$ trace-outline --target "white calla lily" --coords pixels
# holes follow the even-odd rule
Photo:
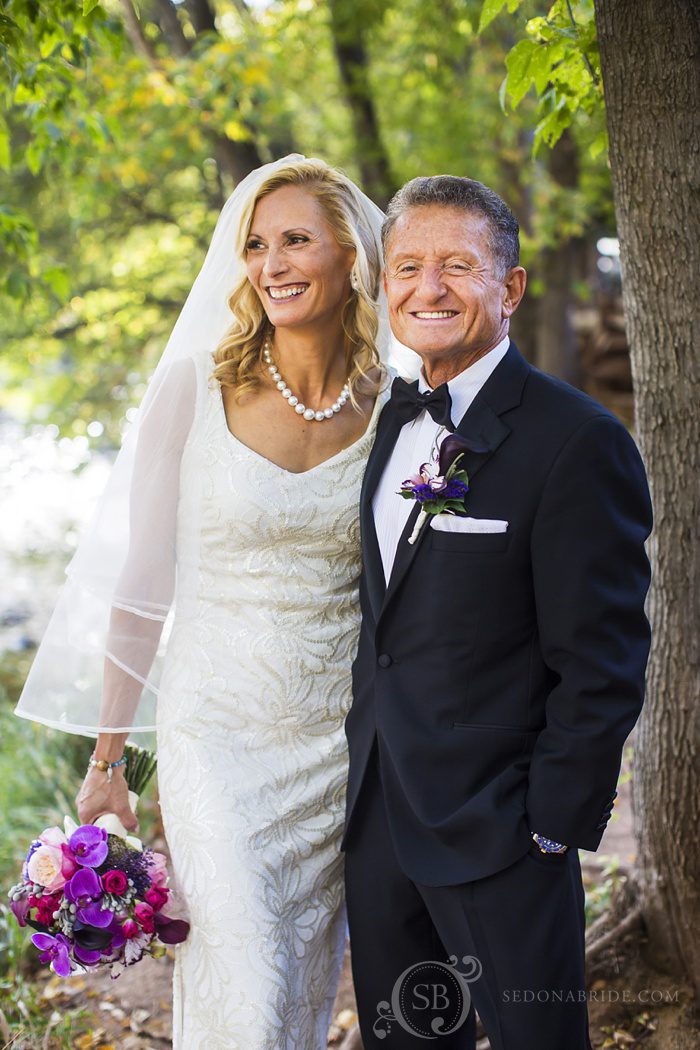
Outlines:
[[[103,814],[94,821],[95,826],[105,829],[108,834],[113,834],[125,840],[127,844],[139,851],[143,849],[142,841],[138,838],[130,834],[116,814],[110,813],[108,814]],[[134,792],[129,790],[128,797],[129,805],[135,814],[140,796]]]

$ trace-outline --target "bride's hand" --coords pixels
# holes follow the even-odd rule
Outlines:
[[[91,823],[103,814],[114,813],[129,832],[138,832],[139,827],[138,819],[129,806],[127,782],[120,768],[114,769],[111,781],[107,777],[106,773],[96,768],[91,768],[86,775],[82,785],[76,798],[78,817],[80,824]]]

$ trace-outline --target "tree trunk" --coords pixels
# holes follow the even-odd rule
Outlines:
[[[364,42],[364,28],[361,23],[361,17],[346,0],[329,0],[329,8],[333,43],[347,102],[350,108],[358,159],[364,191],[381,207],[385,207],[397,187],[392,176],[388,158],[381,138],[374,101],[368,81],[368,58]]]
[[[572,287],[580,269],[580,257],[585,248],[583,239],[570,237],[553,246],[544,248],[535,263],[535,272],[542,282],[543,292],[538,302],[536,340],[536,365],[546,372],[575,385],[580,385],[580,364],[578,360],[576,340],[571,321]],[[575,190],[579,182],[579,169],[577,149],[571,134],[567,129],[548,155],[549,172],[554,182],[565,190]]]
[[[630,342],[638,438],[649,472],[656,522],[651,544],[654,573],[650,603],[653,637],[645,707],[639,724],[634,773],[634,795],[641,901],[655,961],[688,975],[700,991],[700,639],[700,351],[695,347],[700,327],[698,280],[700,269],[700,82],[700,6],[693,0],[661,4],[656,0],[595,0],[610,141],[610,158],[621,247],[624,304]]]
[[[235,142],[221,134],[212,136],[214,150],[218,167],[236,183],[263,163],[255,142],[251,140]],[[180,57],[185,57],[191,50],[191,44],[183,32],[172,0],[155,0],[154,17],[161,30],[162,36],[172,52]],[[125,27],[135,51],[143,56],[153,68],[159,68],[158,58],[154,46],[146,37],[132,0],[121,0]],[[215,21],[215,11],[206,0],[188,0],[187,9],[197,34],[218,32]]]

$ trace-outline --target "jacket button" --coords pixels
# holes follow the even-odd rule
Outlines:
[[[391,666],[393,662],[392,657],[388,654],[385,653],[378,656],[378,663],[380,667],[385,669]]]

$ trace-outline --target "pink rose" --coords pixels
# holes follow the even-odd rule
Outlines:
[[[41,853],[40,860],[33,865],[31,874],[27,863],[27,876],[50,890],[59,890],[75,874],[78,866],[68,844],[67,837],[59,827],[55,826],[44,830],[40,835],[38,841],[43,845],[33,853]],[[40,882],[36,875],[49,879],[45,882]],[[55,874],[51,878],[51,865],[55,870]]]
[[[37,884],[52,892],[62,889],[67,880],[63,872],[63,854],[60,846],[42,844],[32,854],[28,861],[26,870],[28,879],[33,883]]]
[[[169,889],[161,886],[153,886],[146,891],[145,896],[146,901],[155,911],[159,911],[167,902],[169,895]]]
[[[123,894],[127,888],[128,882],[126,874],[122,871],[117,869],[112,869],[101,875],[102,884],[106,892],[112,894],[119,896]]]
[[[139,934],[139,928],[136,922],[132,919],[126,919],[122,925],[122,930],[124,935],[127,940],[134,938]]]
[[[142,930],[147,933],[154,932],[154,914],[153,909],[148,903],[138,903],[134,910],[135,917]]]
[[[154,851],[150,856],[149,873],[153,886],[165,886],[167,882],[167,862],[164,855]]]

